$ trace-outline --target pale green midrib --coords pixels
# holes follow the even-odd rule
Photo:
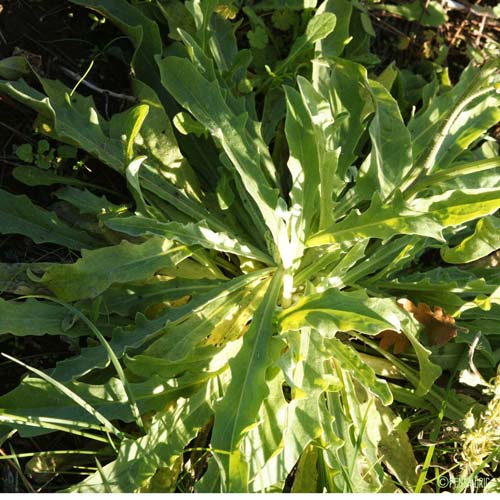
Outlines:
[[[334,239],[327,243],[339,242],[342,238],[342,234],[348,234],[353,233],[353,237],[358,232],[366,232],[367,229],[374,228],[381,225],[391,227],[400,220],[413,221],[421,217],[423,222],[429,219],[438,224],[446,224],[442,227],[446,227],[461,223],[451,222],[446,222],[447,216],[459,215],[466,212],[468,207],[473,206],[478,203],[492,205],[500,202],[495,198],[489,198],[485,200],[467,200],[465,203],[454,199],[455,203],[442,208],[436,207],[432,211],[432,204],[426,212],[419,212],[410,207],[405,207],[404,211],[410,211],[413,213],[407,214],[401,213],[397,215],[383,219],[378,219],[362,224],[358,224],[346,229],[334,230],[336,225],[345,224],[346,221],[333,224],[330,228],[317,233],[310,238],[307,243],[328,235]],[[500,192],[499,188],[487,191],[493,195]],[[388,205],[380,207],[380,209],[387,208]],[[480,217],[478,214],[474,219]],[[366,215],[365,211],[361,216]],[[435,203],[439,203],[438,199]]]
[[[375,228],[381,225],[392,227],[391,223],[393,224],[399,220],[408,220],[409,218],[413,219],[427,215],[426,213],[415,212],[409,215],[401,214],[383,219],[378,219],[368,223],[355,225],[348,228],[337,231],[334,231],[335,225],[339,225],[345,223],[345,221],[333,224],[331,227],[319,232],[309,238],[307,244],[325,235],[331,235],[334,239],[326,244],[338,243],[342,241],[341,234],[346,234],[353,233],[353,238],[357,232],[365,231],[373,226]],[[362,236],[365,238],[369,238],[369,236]]]
[[[384,282],[378,282],[377,287],[388,289],[395,289],[412,290],[434,292],[439,291],[437,286],[432,287],[431,285],[427,286],[423,283],[415,282],[394,282],[386,281]],[[461,294],[493,293],[498,287],[494,285],[489,285],[486,283],[481,286],[480,291],[476,286],[472,287],[467,286],[459,287],[459,286],[447,289],[446,292]]]
[[[453,164],[446,168],[446,169],[424,177],[421,181],[415,184],[413,188],[409,189],[405,195],[407,199],[426,187],[436,183],[454,178],[460,175],[466,175],[479,172],[490,169],[500,167],[500,158],[492,158],[464,164]]]
[[[253,321],[259,320],[268,316],[272,318],[272,311],[276,306],[277,297],[278,297],[282,282],[282,271],[277,271],[273,277],[268,290],[262,299],[264,302],[267,298],[275,300],[268,300],[265,304],[265,306],[259,318],[253,318]],[[237,406],[236,416],[240,415],[242,406],[246,396],[246,395],[242,390]],[[254,360],[256,348],[260,346],[258,340],[261,336],[257,334],[255,340],[252,350],[251,360]],[[232,450],[238,442],[235,438],[240,436],[235,436],[235,426],[233,426],[230,441]],[[243,387],[247,386],[250,375],[250,370],[246,369]],[[271,325],[266,325],[267,328],[271,328]],[[262,353],[263,356],[266,356],[266,353]]]

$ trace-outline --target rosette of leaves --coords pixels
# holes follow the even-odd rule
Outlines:
[[[22,233],[37,242],[51,242],[82,252],[75,263],[2,264],[3,290],[31,299],[0,302],[0,331],[17,335],[48,334],[82,338],[78,354],[44,373],[36,370],[0,400],[2,425],[26,437],[62,430],[92,441],[99,454],[96,471],[68,490],[77,492],[194,490],[199,492],[342,491],[413,491],[416,483],[415,458],[401,419],[390,406],[395,401],[436,414],[446,397],[445,417],[459,420],[466,414],[469,401],[434,384],[441,372],[417,320],[396,302],[402,297],[444,307],[473,331],[479,318],[498,326],[499,295],[493,270],[426,268],[418,259],[429,247],[460,263],[486,256],[499,242],[484,235],[482,227],[498,224],[494,215],[500,204],[498,150],[483,141],[487,131],[500,120],[496,67],[467,68],[455,87],[443,90],[435,80],[425,87],[419,109],[405,122],[386,80],[383,85],[361,65],[343,58],[345,19],[334,20],[335,1],[321,4],[278,68],[291,68],[297,54],[309,54],[310,65],[292,82],[263,97],[260,115],[253,95],[238,92],[250,55],[237,47],[237,22],[217,16],[215,2],[185,2],[194,22],[191,33],[178,29],[178,41],[165,50],[151,12],[118,0],[74,0],[102,13],[122,29],[134,45],[132,87],[138,104],[106,121],[97,111],[91,98],[73,93],[60,82],[38,77],[37,89],[22,79],[0,81],[0,92],[36,110],[38,130],[56,140],[79,147],[125,177],[131,196],[130,206],[119,206],[71,182],[54,192],[59,201],[80,223],[72,226],[50,209],[40,209],[26,197],[0,191],[1,233]],[[373,337],[387,329],[405,337],[411,347],[397,357],[379,347]],[[37,186],[37,176],[25,165],[14,170],[14,177]],[[467,350],[467,338],[451,355],[457,364]],[[484,344],[493,365],[496,336]],[[286,105],[272,107],[278,98]],[[66,184],[61,175],[53,183]]]

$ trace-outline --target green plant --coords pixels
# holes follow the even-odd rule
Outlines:
[[[57,147],[57,150],[51,147],[48,141],[44,139],[42,139],[37,142],[36,150],[34,150],[32,145],[28,143],[22,144],[14,147],[14,153],[18,159],[29,164],[33,164],[40,169],[45,170],[52,168],[56,169],[61,160],[66,159],[76,159],[77,151],[75,147],[67,145],[61,145]]]
[[[3,291],[29,297],[24,300],[0,300],[0,332],[18,335],[64,335],[84,343],[79,353],[46,373],[27,376],[15,390],[0,398],[2,424],[27,438],[59,429],[91,440],[107,461],[68,491],[169,491],[189,488],[198,491],[282,491],[291,482],[291,491],[413,491],[417,483],[416,460],[407,434],[408,424],[390,408],[394,400],[438,418],[463,419],[471,402],[451,385],[445,390],[435,383],[443,370],[467,365],[468,332],[484,331],[478,367],[488,375],[498,363],[498,269],[425,265],[429,252],[457,265],[477,260],[500,246],[483,228],[497,227],[500,202],[498,149],[485,133],[500,120],[499,78],[494,64],[467,68],[455,87],[445,90],[436,79],[426,84],[414,102],[420,109],[405,122],[390,88],[405,75],[394,68],[379,79],[357,61],[370,59],[364,32],[349,45],[349,33],[368,21],[359,2],[329,1],[315,7],[285,56],[256,74],[248,71],[254,52],[237,48],[238,22],[215,13],[216,2],[194,0],[184,3],[193,21],[183,22],[172,44],[164,48],[153,15],[164,16],[176,27],[171,11],[152,12],[149,4],[133,6],[123,0],[72,0],[89,7],[119,26],[134,44],[132,89],[138,104],[106,121],[89,98],[73,93],[60,82],[37,76],[42,92],[21,79],[0,81],[0,92],[38,111],[36,129],[59,141],[77,146],[124,176],[134,205],[119,206],[58,175],[56,196],[67,210],[60,216],[34,205],[27,197],[0,191],[0,233],[22,233],[38,243],[51,242],[82,252],[75,263],[1,264]],[[427,306],[426,324],[396,300]],[[378,339],[404,339],[406,349],[393,355]],[[70,226],[62,215],[76,212],[80,225]],[[242,92],[242,82],[254,79],[257,85]],[[459,321],[459,330],[438,306]]]
[[[476,491],[477,477],[480,474],[484,475],[482,481],[487,488],[486,491],[499,492],[500,483],[495,477],[499,464],[499,443],[500,437],[498,431],[500,423],[500,367],[497,375],[490,383],[486,382],[476,370],[473,378],[473,382],[469,381],[469,385],[485,385],[484,393],[493,396],[485,409],[478,415],[474,415],[473,408],[467,413],[465,421],[465,431],[461,437],[461,443],[462,447],[460,461],[460,484],[456,491],[470,490],[472,492]]]

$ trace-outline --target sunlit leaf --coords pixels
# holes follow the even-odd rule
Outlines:
[[[120,244],[112,247],[107,247],[92,251],[82,251],[82,258],[73,264],[55,264],[49,268],[42,278],[42,282],[59,298],[66,301],[73,301],[78,299],[95,297],[114,283],[119,283],[148,278],[161,269],[168,269],[190,256],[191,252],[185,247],[177,247],[169,240],[158,237],[154,237],[141,244],[134,244],[124,241]]]
[[[243,491],[248,489],[248,482],[240,483],[244,478],[230,474],[232,468],[243,459],[238,452],[238,447],[248,428],[255,424],[255,418],[262,403],[269,392],[265,379],[266,370],[276,354],[276,349],[271,348],[272,322],[279,292],[281,287],[282,274],[277,272],[273,277],[259,307],[256,311],[251,325],[244,337],[241,350],[230,362],[232,378],[222,401],[216,408],[214,428],[212,438],[212,445],[215,450],[221,450],[229,452],[229,456],[220,455],[220,460],[227,465],[228,481],[227,487],[229,491]]]
[[[488,216],[478,221],[476,225],[475,232],[470,236],[464,239],[460,244],[453,248],[443,247],[441,250],[441,256],[446,263],[457,264],[471,262],[479,259],[497,250],[500,246],[500,219],[493,216]]]

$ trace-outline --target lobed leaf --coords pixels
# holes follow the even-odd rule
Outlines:
[[[459,264],[471,262],[486,256],[500,248],[500,219],[494,216],[488,216],[481,219],[477,222],[475,230],[473,234],[466,238],[457,246],[453,248],[445,247],[441,248],[441,255],[444,261],[451,264]]]
[[[92,237],[82,230],[72,228],[58,218],[56,214],[34,205],[26,195],[15,195],[0,189],[0,234],[21,234],[30,238],[36,243],[54,243],[72,249],[79,250],[83,248],[95,248],[102,244],[99,240]]]
[[[243,466],[239,448],[240,443],[250,426],[254,425],[260,406],[269,393],[266,382],[266,371],[276,355],[276,349],[271,349],[271,340],[274,314],[282,282],[282,273],[276,271],[263,298],[255,313],[251,324],[243,339],[243,345],[237,355],[230,361],[231,379],[224,396],[222,400],[215,410],[215,420],[211,443],[213,448],[216,452],[220,450],[229,452],[229,456],[221,454],[219,457],[224,466],[228,482],[227,487],[228,491],[245,491],[248,487],[248,478],[244,477],[249,473],[231,474],[232,470]]]
[[[81,327],[81,324],[74,326],[70,316],[65,308],[58,305],[30,299],[24,302],[16,301],[7,301],[0,298],[0,334],[12,334],[18,336],[35,335],[33,336],[48,335],[59,335],[76,336],[88,334],[87,330]]]
[[[363,361],[354,348],[346,345],[336,338],[325,339],[325,350],[331,354],[336,363],[339,363],[343,370],[350,373],[352,377],[358,381],[364,388],[378,398],[385,406],[390,405],[393,401],[393,396],[386,381],[377,378],[372,368],[365,363]]]
[[[356,192],[364,199],[370,199],[374,190],[379,190],[383,199],[387,198],[399,187],[401,182],[413,166],[412,147],[410,134],[403,121],[397,101],[392,97],[390,93],[382,84],[372,80],[368,80],[367,87],[373,102],[375,113],[370,123],[369,130],[372,147],[370,153],[360,168],[356,184]]]
[[[122,232],[134,236],[141,236],[149,234],[158,235],[189,245],[200,245],[204,247],[260,260],[268,264],[273,264],[272,259],[267,255],[251,245],[241,243],[227,234],[214,232],[202,222],[196,223],[180,224],[176,222],[161,222],[155,219],[138,216],[129,216],[131,217],[109,218],[104,223],[113,230]]]
[[[167,270],[190,256],[192,252],[185,247],[176,247],[172,241],[159,237],[153,237],[143,243],[134,244],[124,240],[117,246],[106,247],[91,251],[82,251],[82,258],[73,264],[53,264],[42,277],[41,282],[59,298],[65,301],[72,301],[96,297],[114,283],[121,283],[148,278],[161,269]]]
[[[372,335],[376,335],[385,329],[395,328],[400,329],[400,321],[395,313],[398,308],[391,299],[371,299],[362,293],[354,292],[340,292],[334,289],[329,289],[324,292],[310,295],[299,300],[296,304],[281,312],[277,318],[281,330],[292,330],[297,329],[306,324],[321,331],[325,328],[329,329],[333,328],[338,331],[345,331],[354,330]]]
[[[69,488],[66,492],[94,493],[101,492],[115,492],[128,493],[138,491],[145,481],[152,477],[159,467],[173,465],[174,461],[181,455],[185,447],[202,427],[210,418],[212,412],[210,407],[211,391],[209,387],[205,386],[188,399],[182,398],[178,399],[176,405],[160,412],[154,417],[147,434],[136,439],[126,439],[122,442],[116,459],[103,467],[101,472],[97,471],[76,485]]]
[[[378,194],[375,194],[368,209],[360,214],[352,212],[343,220],[334,224],[310,237],[306,245],[311,247],[365,238],[376,238],[387,239],[398,234],[417,234],[442,240],[441,230],[442,226],[437,221],[433,220],[432,212],[424,210],[418,205],[414,208],[398,197],[390,204],[383,204]]]
[[[135,348],[139,348],[146,343],[157,339],[164,333],[167,326],[177,320],[180,324],[193,315],[193,312],[210,306],[231,294],[269,275],[270,270],[266,269],[248,274],[223,283],[212,290],[194,297],[186,304],[177,308],[168,309],[158,317],[148,321],[144,315],[137,315],[132,326],[128,328],[117,327],[113,332],[113,336],[109,343],[115,354],[120,359],[128,351]],[[103,346],[82,348],[79,355],[59,362],[51,374],[56,380],[67,381],[72,380],[85,374],[95,369],[104,368],[110,364],[107,353]]]
[[[266,154],[258,150],[263,147],[260,140],[255,140],[248,130],[249,120],[248,114],[242,110],[240,115],[235,115],[228,105],[221,89],[217,82],[206,80],[197,70],[193,64],[183,58],[169,57],[159,62],[163,83],[167,89],[183,107],[189,110],[197,120],[203,124],[220,144],[237,172],[245,189],[255,203],[272,235],[278,249],[286,237],[284,222],[278,214],[282,210],[277,188],[272,184],[260,167],[260,160]],[[255,219],[255,223],[260,225],[260,221]]]

